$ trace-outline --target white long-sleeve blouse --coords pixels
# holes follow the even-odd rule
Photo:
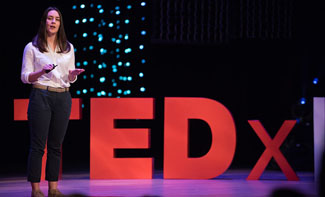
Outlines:
[[[53,87],[62,87],[60,88],[70,87],[70,83],[76,82],[77,78],[71,82],[68,77],[69,73],[69,70],[75,70],[75,62],[74,47],[70,42],[71,50],[67,53],[59,53],[55,52],[48,46],[48,52],[41,53],[37,47],[35,47],[31,42],[26,45],[24,50],[23,57],[21,73],[21,79],[23,83],[32,84],[38,84]],[[58,66],[50,72],[39,77],[37,81],[31,83],[28,79],[30,73],[42,70],[45,64],[54,64]],[[55,50],[58,51],[58,46]]]

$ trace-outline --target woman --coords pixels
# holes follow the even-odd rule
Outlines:
[[[68,125],[71,107],[71,96],[69,92],[70,83],[76,82],[78,75],[85,71],[82,69],[75,69],[74,49],[72,44],[68,42],[65,34],[61,12],[56,7],[48,7],[45,11],[42,17],[38,33],[31,42],[27,44],[24,50],[21,75],[22,83],[33,84],[32,87],[28,109],[28,117],[31,141],[28,162],[28,181],[31,182],[32,190],[32,197],[45,196],[40,189],[40,183],[42,160],[46,143],[47,145],[47,154],[46,173],[45,178],[48,182],[49,189],[48,196],[62,196],[62,194],[58,189],[58,179],[61,155],[61,147]]]

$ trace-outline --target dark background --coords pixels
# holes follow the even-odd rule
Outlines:
[[[235,156],[229,169],[252,169],[258,159],[264,150],[264,146],[246,120],[259,119],[273,139],[284,120],[296,119],[298,122],[280,149],[296,171],[313,171],[313,140],[312,97],[317,96],[324,96],[324,12],[324,8],[319,1],[283,1],[291,3],[291,30],[280,31],[279,37],[242,35],[246,30],[238,28],[245,23],[240,14],[241,5],[229,1],[214,1],[223,2],[231,12],[222,23],[226,25],[222,33],[223,39],[211,40],[202,33],[203,39],[196,38],[190,39],[173,38],[173,32],[166,32],[165,26],[177,24],[177,19],[164,22],[165,18],[158,12],[167,8],[163,1],[154,1],[148,8],[150,34],[148,40],[147,58],[145,83],[148,91],[145,96],[155,98],[155,120],[121,123],[125,125],[143,126],[151,128],[151,146],[150,150],[130,151],[117,151],[118,156],[123,157],[149,156],[155,158],[155,169],[161,170],[163,159],[163,97],[204,97],[213,99],[225,105],[233,115],[237,131],[237,144]],[[73,26],[71,7],[75,1],[46,1],[32,3],[27,1],[19,2],[6,2],[4,8],[9,11],[2,14],[2,41],[1,54],[2,64],[1,83],[2,91],[1,96],[2,110],[0,144],[1,155],[0,176],[5,176],[25,173],[27,160],[29,141],[28,122],[13,122],[13,98],[28,98],[30,88],[20,81],[20,73],[23,49],[36,33],[42,13],[49,5],[55,5],[63,12],[64,23],[68,38],[72,40],[72,34],[69,28]],[[63,148],[63,172],[89,170],[89,107],[84,107],[83,112],[83,120],[71,120]],[[209,127],[200,121],[190,121],[190,156],[202,156],[208,151],[210,140]],[[78,87],[78,81],[71,90],[73,97],[82,97],[85,106],[89,106],[89,97],[75,95],[73,89]],[[268,169],[280,170],[273,160],[269,165]],[[208,7],[200,5],[201,13],[210,12]],[[308,102],[302,106],[298,100],[304,96]],[[312,81],[314,77],[319,77],[319,84],[313,85]],[[73,44],[78,47],[78,40],[74,40]],[[174,10],[170,4],[168,9]],[[160,33],[166,34],[160,38]],[[162,18],[163,24],[158,23]],[[105,1],[101,2],[105,7]]]

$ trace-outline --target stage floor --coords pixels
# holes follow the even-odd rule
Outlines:
[[[302,193],[306,196],[317,196],[317,185],[314,181],[313,173],[296,173],[301,181],[287,181],[281,172],[268,171],[263,173],[262,179],[257,181],[246,181],[245,179],[248,175],[250,171],[236,170],[231,170],[226,172],[222,175],[214,179],[206,180],[170,180],[162,179],[162,172],[155,172],[154,179],[144,180],[89,180],[89,173],[80,172],[76,173],[64,173],[59,183],[59,187],[62,192],[67,195],[77,194],[81,194],[85,196],[97,197],[120,196],[207,196],[230,197],[262,197],[271,196],[272,191],[281,188],[293,190]],[[30,185],[24,176],[0,177],[0,197],[26,197],[30,196],[31,190]],[[41,182],[41,190],[47,195],[47,181]]]

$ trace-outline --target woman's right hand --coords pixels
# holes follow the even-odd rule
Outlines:
[[[28,81],[32,83],[33,82],[37,81],[39,77],[49,72],[53,69],[54,66],[51,64],[47,64],[42,68],[43,69],[35,72],[30,73],[28,77]]]
[[[50,72],[53,68],[53,64],[46,64],[43,68],[42,70],[43,74]]]

